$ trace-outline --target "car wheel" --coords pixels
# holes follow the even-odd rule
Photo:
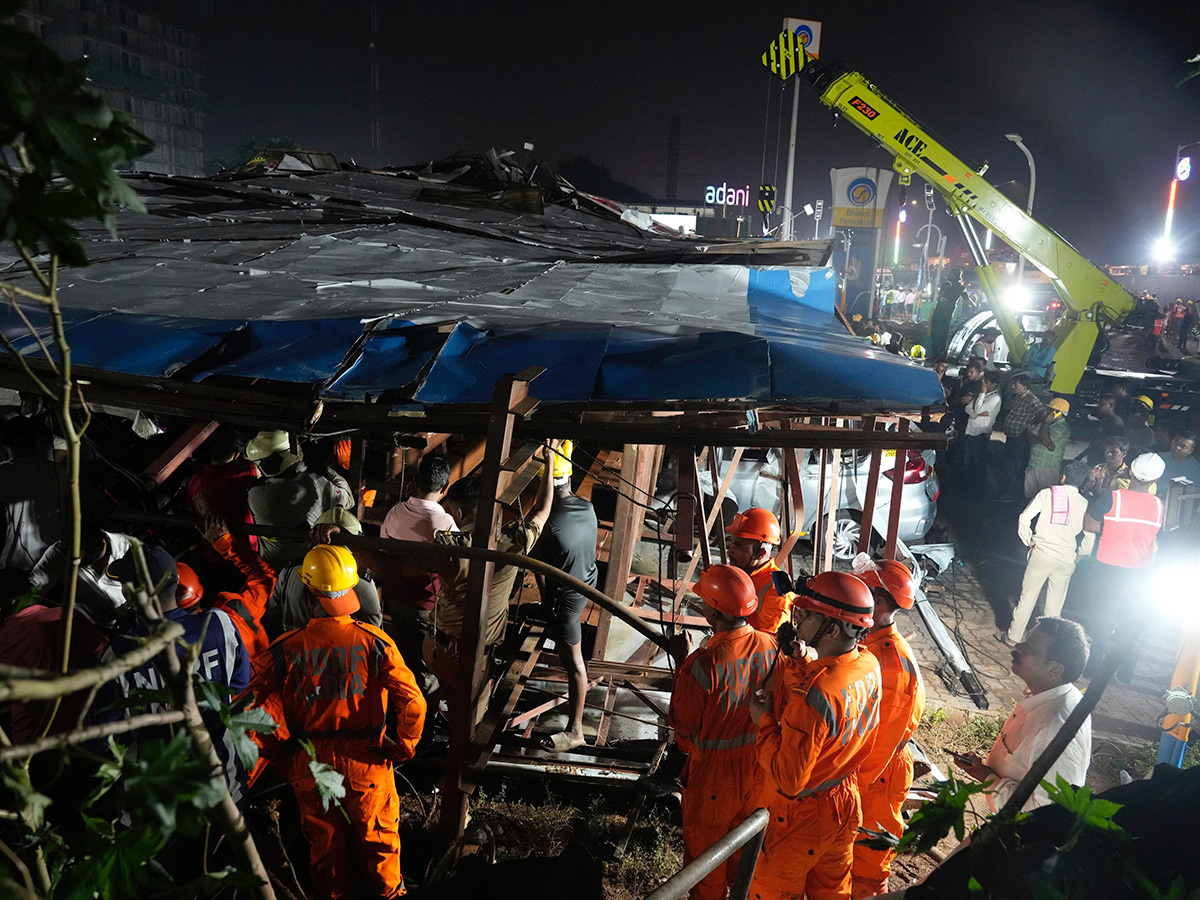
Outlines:
[[[838,511],[835,521],[833,536],[833,558],[845,561],[851,560],[857,555],[861,533],[861,513],[856,510],[843,509]],[[869,548],[870,555],[876,555],[884,546],[877,532],[873,532]]]

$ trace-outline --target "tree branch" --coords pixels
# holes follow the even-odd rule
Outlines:
[[[16,701],[45,700],[64,696],[111,680],[151,659],[183,635],[183,628],[178,623],[165,622],[158,633],[148,638],[141,646],[111,663],[48,679],[14,678],[0,680],[0,701]]]
[[[32,380],[40,392],[52,401],[57,401],[57,395],[52,392],[42,379],[35,374],[25,358],[12,344],[4,334],[0,331],[0,340],[8,352],[18,363],[26,376]]]
[[[0,763],[31,756],[53,749],[71,746],[102,738],[158,725],[169,725],[183,721],[184,713],[176,709],[160,713],[145,714],[76,730],[69,733],[52,736],[27,744],[4,748],[0,748]]]
[[[14,297],[9,296],[10,305],[18,315],[38,345],[52,370],[58,375],[58,367],[51,355],[49,349],[38,331]],[[0,291],[8,293],[16,288],[6,283],[0,283]]]
[[[24,885],[24,890],[27,896],[36,897],[37,893],[34,887],[32,876],[29,869],[14,851],[4,842],[0,840],[0,852],[13,866],[20,876]]]

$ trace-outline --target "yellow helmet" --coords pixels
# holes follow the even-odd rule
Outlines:
[[[1134,398],[1136,402],[1144,404],[1148,410],[1154,410],[1154,402],[1148,395],[1140,395]]]
[[[301,569],[301,581],[314,591],[320,594],[342,593],[349,590],[357,584],[359,580],[357,563],[352,553],[346,547],[326,544],[321,544],[309,551],[304,558]]]
[[[923,360],[926,356],[926,350],[922,345],[916,344],[910,350],[910,357],[914,360]]]
[[[358,519],[347,510],[340,507],[334,507],[322,513],[314,522],[314,525],[328,524],[338,526],[344,531],[356,536],[362,534],[362,526]]]
[[[245,447],[244,454],[247,460],[260,463],[275,454],[279,455],[277,470],[270,474],[280,474],[288,470],[303,459],[303,452],[298,447],[296,453],[291,453],[289,432],[281,430],[265,430],[259,432]]]
[[[570,439],[562,441],[557,452],[553,454],[552,471],[552,477],[555,481],[571,477],[573,470],[571,459],[573,452],[573,443]]]

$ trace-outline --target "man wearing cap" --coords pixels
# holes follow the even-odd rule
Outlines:
[[[264,756],[288,770],[301,813],[301,828],[311,848],[310,871],[318,896],[334,898],[367,895],[389,899],[405,894],[400,862],[399,807],[393,765],[411,758],[421,734],[427,704],[392,640],[378,627],[352,619],[357,606],[358,567],[351,553],[344,547],[321,544],[305,555],[301,579],[310,591],[313,615],[306,625],[277,639],[256,665],[250,692],[279,725],[275,734],[262,736]],[[327,764],[344,777],[345,796],[339,807],[327,808],[319,796],[310,766],[313,761]],[[311,740],[315,761],[298,743]]]
[[[1126,423],[1125,436],[1129,442],[1132,452],[1135,456],[1141,453],[1152,449],[1157,442],[1154,430],[1148,423],[1149,418],[1153,411],[1153,401],[1147,395],[1140,395],[1134,398]]]
[[[766,687],[775,696],[748,700],[753,718],[760,725],[756,751],[764,774],[770,819],[763,851],[749,894],[756,900],[848,900],[852,891],[852,860],[862,809],[853,776],[871,752],[879,719],[881,673],[876,657],[858,645],[873,623],[874,598],[864,582],[849,573],[825,572],[811,578],[796,593],[791,615],[799,651],[815,650],[815,659],[777,671]]]
[[[201,644],[192,672],[202,680],[223,685],[232,696],[241,693],[250,682],[251,664],[238,630],[228,614],[218,608],[192,612],[203,597],[203,589],[190,566],[176,563],[163,547],[146,545],[143,550],[150,582],[160,587],[157,599],[165,619],[180,624],[185,632],[174,648],[182,661],[192,645]],[[136,700],[140,690],[158,690],[166,686],[165,676],[154,659],[122,674],[98,694],[94,709],[100,711],[98,721],[163,710],[159,704]],[[204,709],[202,715],[223,768],[229,790],[235,802],[243,797],[246,771],[235,749],[233,740],[217,711]],[[139,620],[128,632],[114,636],[101,661],[108,663],[136,649],[146,636],[145,624]],[[127,593],[141,583],[131,553],[109,566],[110,575],[122,583]],[[115,708],[118,698],[124,698],[130,703],[122,711]],[[130,735],[127,740],[133,743],[137,739]]]
[[[302,566],[297,565],[284,568],[279,573],[263,616],[264,627],[272,640],[287,631],[302,627],[312,615],[312,608],[307,589],[301,580]],[[312,531],[313,543],[329,543],[332,534],[343,531],[355,536],[363,534],[361,524],[351,513],[339,507],[322,513],[315,522]],[[359,601],[359,608],[353,615],[354,619],[382,628],[383,620],[378,592],[373,581],[363,573],[363,561],[359,560],[359,580],[354,589]]]
[[[888,831],[898,839],[905,831],[901,810],[913,780],[913,756],[910,741],[922,716],[926,698],[922,679],[913,651],[894,623],[897,610],[911,610],[915,600],[913,580],[907,566],[896,560],[882,560],[857,575],[870,587],[874,600],[874,624],[863,643],[879,663],[881,675],[879,722],[873,747],[856,774],[856,784],[861,801],[863,828],[875,831]],[[860,899],[886,893],[894,850],[876,850],[855,843],[853,850],[853,896]]]
[[[532,552],[533,556],[571,575],[592,587],[597,585],[596,552],[598,525],[594,508],[590,502],[573,494],[571,487],[572,464],[571,459],[572,441],[561,442],[553,454],[550,473],[554,489],[552,506],[540,538]],[[581,617],[587,604],[586,598],[577,591],[558,582],[548,581],[542,584],[544,602],[549,614],[549,632],[567,676],[568,696],[568,719],[566,729],[543,739],[543,747],[554,752],[562,752],[585,744],[582,722],[587,690],[587,673],[582,651]]]
[[[1078,490],[1090,476],[1086,461],[1077,460],[1067,466],[1061,477],[1061,483],[1039,491],[1022,512],[1018,520],[1018,534],[1023,545],[1029,548],[1027,565],[1022,583],[1020,597],[1007,633],[999,633],[996,637],[1012,649],[1024,640],[1026,627],[1045,584],[1046,588],[1045,614],[1056,618],[1062,611],[1071,578],[1078,559],[1090,555],[1095,535],[1083,531],[1088,502]]]
[[[1123,621],[1138,611],[1133,608],[1145,592],[1144,571],[1153,564],[1157,548],[1157,537],[1163,523],[1164,510],[1162,501],[1150,492],[1165,469],[1162,459],[1154,453],[1143,453],[1130,464],[1131,483],[1129,488],[1100,493],[1089,502],[1084,523],[1084,530],[1097,535],[1094,574],[1096,587],[1090,632],[1093,648],[1093,660],[1100,660],[1115,629],[1123,629]],[[1131,677],[1136,655],[1131,653],[1117,674],[1126,682]]]
[[[1039,423],[1036,427],[1037,439],[1031,441],[1028,464],[1024,476],[1024,493],[1027,500],[1043,489],[1060,483],[1062,462],[1071,431],[1066,417],[1069,410],[1069,401],[1055,396],[1041,412]]]
[[[308,529],[322,512],[335,507],[350,509],[354,504],[354,496],[344,478],[329,469],[325,474],[309,471],[303,460],[303,451],[297,446],[293,453],[289,434],[284,431],[261,431],[246,445],[245,458],[256,464],[264,477],[262,482],[248,489],[247,502],[256,524],[297,529]],[[305,554],[305,544],[297,541],[260,537],[258,551],[264,560],[276,568],[295,563]]]
[[[677,662],[677,670],[669,717],[680,749],[688,754],[681,799],[685,864],[694,859],[753,811],[763,786],[755,749],[759,731],[746,700],[761,685],[774,665],[777,650],[774,636],[754,629],[747,621],[759,603],[751,579],[742,569],[722,564],[706,568],[693,590],[704,602],[702,613],[714,632],[705,645]],[[737,870],[736,856],[718,866],[690,892],[694,900],[723,900]]]
[[[750,508],[735,516],[725,532],[731,536],[727,549],[729,563],[741,569],[751,577],[759,601],[758,608],[749,619],[750,625],[757,630],[774,634],[789,617],[794,596],[790,593],[780,596],[774,587],[773,574],[780,570],[773,557],[782,538],[778,520],[770,511],[760,508]]]

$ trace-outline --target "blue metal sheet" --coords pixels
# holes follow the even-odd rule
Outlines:
[[[880,409],[893,408],[909,409],[924,406],[941,406],[944,402],[944,393],[935,373],[903,358],[870,347],[865,341],[845,335],[830,335],[823,339],[817,337],[787,341],[779,340],[771,342],[771,396],[776,399],[812,401],[855,401]]]
[[[793,270],[783,269],[750,269],[747,296],[751,320],[760,334],[776,334],[782,331],[794,336],[797,328],[831,331],[840,327],[834,317],[836,279],[832,269],[815,269],[797,270],[796,281],[807,281],[806,289],[799,296],[794,291]]]
[[[345,399],[363,399],[369,395],[377,395],[385,390],[403,388],[413,382],[446,341],[446,335],[436,327],[416,326],[408,322],[394,320],[377,327],[369,333],[363,345],[361,355],[345,373],[339,377],[323,392],[324,396]]]
[[[768,342],[753,336],[727,332],[705,332],[688,335],[667,335],[623,329],[612,334],[595,395],[596,399],[627,401],[735,399],[767,397],[770,386]]]
[[[537,379],[535,395],[544,403],[585,401],[592,398],[597,375],[609,339],[610,327],[605,325],[551,324],[535,329],[495,329],[483,331],[461,322],[447,341],[414,399],[424,403],[485,403],[491,400],[495,382],[505,374],[517,372],[530,365],[543,366],[548,370]]]
[[[321,383],[336,374],[341,367],[348,351],[362,334],[364,324],[355,317],[277,321],[256,321],[248,323],[243,336],[247,343],[245,349],[234,358],[205,372],[203,378],[219,375],[229,375],[301,383]]]
[[[227,334],[241,326],[242,322],[207,319],[185,319],[174,317],[126,315],[67,308],[64,312],[65,333],[74,365],[149,377],[162,377],[189,363],[218,344]],[[40,350],[26,327],[9,307],[5,307],[2,326],[6,337],[26,356],[41,356]],[[39,310],[24,309],[48,345],[50,341],[48,317]]]

